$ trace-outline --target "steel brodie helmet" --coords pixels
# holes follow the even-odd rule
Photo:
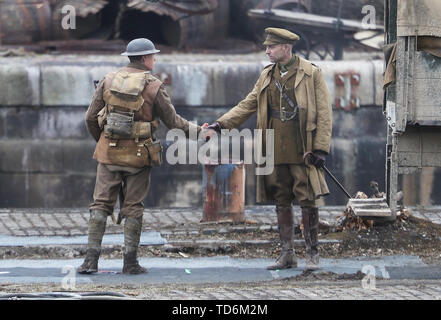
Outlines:
[[[128,43],[126,51],[120,55],[125,56],[140,56],[144,55],[155,54],[160,52],[160,50],[157,50],[154,45],[153,42],[145,38],[140,38],[132,40]]]

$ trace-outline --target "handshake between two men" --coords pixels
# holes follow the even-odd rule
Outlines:
[[[323,168],[326,160],[325,157],[327,153],[320,150],[315,150],[312,152],[310,151],[305,153],[303,156],[303,160],[305,164],[309,165],[313,165],[317,168]],[[205,131],[203,135],[205,137],[205,141],[208,142],[214,134],[221,134],[222,127],[219,122],[215,122],[211,124],[205,123],[200,127]]]

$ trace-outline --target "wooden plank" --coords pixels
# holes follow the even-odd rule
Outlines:
[[[387,203],[385,197],[381,198],[356,199],[349,199],[348,206],[352,209],[356,216],[365,217],[389,217],[393,214]]]
[[[436,152],[431,153],[429,152],[420,154],[419,152],[407,152],[403,153],[398,153],[397,158],[398,166],[403,167],[441,167],[441,152]]]
[[[393,129],[394,132],[403,132],[406,130],[407,116],[408,90],[408,83],[407,81],[409,73],[408,52],[406,45],[406,39],[403,37],[399,37],[397,43],[397,50],[396,83],[396,96],[395,117],[396,121],[395,126]]]
[[[353,210],[356,216],[363,217],[388,217],[392,216],[392,213],[390,209],[388,207],[387,211],[386,209],[357,209]]]
[[[383,198],[370,198],[362,199],[364,198],[357,199],[359,198],[354,198],[350,199],[350,202],[354,204],[358,204],[375,203],[383,203],[385,200],[384,196]]]

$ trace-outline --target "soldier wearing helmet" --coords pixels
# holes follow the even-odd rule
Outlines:
[[[188,136],[191,126],[199,132],[200,128],[178,115],[161,81],[154,77],[151,73],[155,63],[155,54],[160,52],[149,39],[141,38],[130,42],[122,55],[129,57],[130,63],[119,70],[108,74],[99,82],[91,103],[86,113],[86,127],[97,143],[93,157],[98,163],[96,181],[90,213],[88,236],[88,249],[84,262],[76,271],[87,274],[98,271],[98,261],[101,250],[101,244],[108,216],[113,214],[114,206],[121,187],[124,192],[124,201],[119,213],[124,219],[124,253],[123,274],[136,274],[148,272],[145,268],[138,264],[137,253],[142,229],[143,201],[148,192],[152,167],[162,165],[162,147],[159,140],[155,139],[154,133],[159,124],[159,118],[169,129],[176,128],[184,130]]]

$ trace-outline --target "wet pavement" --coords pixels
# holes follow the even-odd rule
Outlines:
[[[0,244],[3,246],[31,246],[54,245],[87,245],[88,239],[87,235],[81,236],[8,236],[0,235]],[[155,245],[162,245],[167,244],[167,240],[163,238],[159,232],[151,231],[141,233],[140,246]],[[104,234],[102,245],[121,245],[124,241],[124,234]]]
[[[270,271],[265,268],[274,262],[269,259],[234,259],[227,256],[215,256],[217,257],[176,259],[166,258],[140,258],[139,263],[148,269],[148,273],[139,275],[121,275],[122,263],[121,259],[101,259],[98,273],[90,275],[75,274],[75,268],[82,264],[82,259],[44,260],[0,260],[0,283],[13,283],[17,284],[36,283],[60,283],[67,277],[79,284],[92,283],[105,285],[116,284],[207,284],[245,282],[258,282],[289,278],[302,275],[305,267],[305,259],[299,259],[297,268],[282,270]],[[385,256],[380,258],[362,257],[339,259],[321,259],[321,269],[315,272],[325,273],[329,272],[338,275],[355,275],[361,272],[367,275],[371,274],[382,279],[423,279],[432,280],[441,279],[441,267],[427,266],[416,256]]]

